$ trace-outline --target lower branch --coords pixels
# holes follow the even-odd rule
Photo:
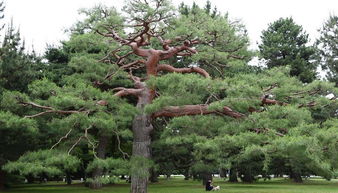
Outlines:
[[[153,116],[154,118],[159,117],[174,117],[190,115],[196,115],[215,114],[220,114],[232,117],[238,119],[236,118],[241,118],[245,116],[244,114],[235,111],[230,108],[225,106],[222,110],[208,110],[209,105],[194,105],[174,106],[170,106],[166,107],[159,111],[154,113]]]

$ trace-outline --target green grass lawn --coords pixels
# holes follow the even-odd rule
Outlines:
[[[214,184],[221,186],[220,193],[331,193],[338,192],[338,180],[327,181],[323,180],[307,180],[302,184],[297,184],[284,179],[275,179],[267,181],[260,181],[253,184],[231,183],[224,182],[219,179],[214,180]],[[89,192],[108,193],[129,193],[129,184],[127,184],[122,182],[118,184],[106,186],[99,190],[92,190],[83,186],[83,184],[75,184],[68,186],[61,183],[34,184],[30,185],[20,185],[13,187],[5,192],[12,193],[83,193]],[[173,178],[168,180],[162,179],[157,183],[151,184],[148,193],[200,193],[205,192],[204,188],[199,181],[184,181],[183,179]]]

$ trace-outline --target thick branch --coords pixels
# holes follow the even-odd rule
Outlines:
[[[139,96],[139,95],[143,90],[144,89],[140,89],[126,88],[115,88],[115,90],[119,90],[118,92],[113,95],[116,96],[121,97],[129,95]]]
[[[144,49],[140,48],[137,42],[133,42],[129,44],[133,50],[134,54],[139,55],[137,56],[145,57],[149,56],[149,53],[147,49]]]
[[[153,116],[154,118],[159,117],[175,117],[189,115],[196,115],[215,114],[221,114],[235,118],[241,118],[245,116],[245,115],[235,111],[230,108],[225,106],[222,110],[208,110],[209,105],[195,105],[175,106],[170,106],[166,107],[159,111],[154,113]]]
[[[207,78],[211,77],[210,76],[204,69],[198,67],[182,68],[176,68],[166,64],[159,64],[157,68],[157,71],[164,71],[180,73],[190,73],[194,72],[198,73],[203,76]]]

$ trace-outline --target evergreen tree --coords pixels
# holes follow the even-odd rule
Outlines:
[[[316,77],[316,69],[317,65],[311,61],[313,55],[315,51],[313,47],[307,45],[309,42],[308,34],[304,32],[302,26],[298,25],[294,22],[292,18],[281,18],[276,21],[270,24],[267,29],[263,31],[261,36],[262,42],[259,46],[261,58],[265,59],[267,64],[268,68],[279,66],[284,66],[289,65],[291,68],[290,75],[298,77],[302,82],[309,82],[313,81]]]
[[[336,83],[336,86],[338,86],[338,31],[338,17],[334,15],[331,15],[320,30],[321,35],[317,41],[316,42],[318,49],[319,62],[320,62],[323,69],[328,71],[326,76],[328,80]]]
[[[4,1],[1,1],[0,4],[0,20],[4,19],[4,12],[5,8]],[[4,30],[3,29],[5,25],[6,24],[2,24],[2,26],[0,26],[0,30]]]
[[[6,110],[24,116],[28,119],[39,119],[39,131],[37,136],[42,138],[37,142],[45,144],[42,148],[55,148],[83,158],[82,178],[87,173],[91,178],[86,179],[92,188],[101,188],[103,183],[112,183],[114,179],[102,178],[103,175],[121,174],[110,166],[105,168],[97,167],[98,163],[107,165],[116,163],[111,159],[106,159],[106,155],[128,158],[126,148],[130,147],[130,143],[120,144],[131,138],[131,134],[128,128],[129,123],[135,112],[133,108],[120,99],[113,96],[106,91],[109,87],[130,84],[130,80],[126,80],[120,77],[127,73],[119,72],[115,74],[119,76],[109,78],[110,71],[117,70],[117,66],[110,63],[99,62],[104,58],[109,50],[118,46],[117,44],[107,44],[108,39],[84,28],[83,26],[96,25],[100,22],[111,22],[119,19],[116,14],[116,10],[100,6],[82,11],[93,19],[77,23],[72,29],[72,34],[70,40],[64,42],[60,48],[48,48],[45,56],[49,63],[45,64],[41,70],[44,78],[32,82],[28,87],[27,93],[23,95],[16,92],[7,92],[2,101]],[[105,19],[97,18],[105,8],[109,13]],[[20,107],[25,106],[25,111],[23,114]],[[118,116],[109,116],[114,113]],[[120,165],[126,162],[119,161]],[[57,114],[53,118],[52,114]]]
[[[230,76],[239,71],[239,69],[244,70],[251,71],[251,70],[247,63],[254,54],[248,49],[249,43],[249,39],[244,25],[239,22],[233,21],[229,19],[227,14],[223,15],[218,15],[208,14],[196,5],[191,7],[188,15],[183,14],[171,23],[172,28],[168,32],[165,37],[170,38],[181,37],[179,38],[186,39],[192,37],[198,39],[200,43],[195,46],[199,53],[190,57],[182,57],[178,56],[169,60],[170,64],[176,67],[187,67],[196,66],[201,67],[211,74],[211,76],[220,77]]]
[[[0,50],[0,86],[4,89],[11,90],[15,90],[23,92],[27,92],[27,85],[40,76],[38,69],[39,69],[40,59],[36,57],[34,52],[30,54],[24,53],[26,52],[23,41],[21,41],[20,32],[15,29],[12,22],[7,28]]]
[[[19,30],[14,29],[13,21],[7,27],[3,37],[2,36],[0,51],[0,101],[4,97],[6,90],[19,91],[23,92],[27,91],[28,84],[39,77],[39,73],[37,70],[41,60],[36,56],[34,52],[29,54],[25,52],[24,43],[21,39]],[[7,184],[14,180],[2,170],[2,166],[9,160],[15,160],[26,151],[35,147],[36,143],[36,127],[35,123],[30,122],[23,119],[14,114],[11,113],[4,108],[3,104],[1,104],[0,112],[1,116],[0,127],[1,145],[0,168],[0,190]],[[0,20],[4,18],[4,14],[3,13],[5,8],[3,0],[0,3]],[[1,25],[0,30],[2,31],[5,25]]]
[[[148,1],[130,0],[125,7],[125,19],[116,10],[100,6],[83,11],[87,17],[72,28],[70,40],[64,43],[62,48],[47,54],[51,61],[58,63],[60,58],[67,58],[67,68],[71,68],[71,73],[53,82],[46,78],[35,81],[29,86],[27,94],[8,91],[2,101],[3,108],[13,114],[26,117],[22,120],[36,122],[44,127],[39,127],[39,132],[48,134],[47,146],[81,157],[92,156],[84,164],[92,178],[88,180],[95,189],[108,181],[100,178],[106,174],[118,175],[131,172],[131,193],[146,193],[149,177],[152,170],[168,174],[178,172],[207,180],[214,171],[229,169],[232,173],[232,179],[237,180],[237,172],[244,182],[253,182],[259,174],[267,175],[277,172],[288,174],[299,182],[299,176],[314,173],[330,179],[336,167],[334,153],[336,149],[336,138],[328,136],[333,133],[336,121],[335,117],[317,120],[315,114],[335,104],[338,91],[331,83],[315,81],[305,85],[296,78],[289,75],[292,68],[281,66],[267,70],[258,70],[248,67],[246,62],[251,58],[251,52],[247,50],[248,40],[244,27],[239,24],[231,24],[227,16],[216,15],[212,17],[196,5],[183,14],[173,17],[173,9],[169,1]],[[151,154],[151,150],[165,154],[172,164],[165,163],[161,157]],[[133,152],[131,157],[126,156],[126,152]],[[117,165],[123,165],[122,170],[118,171]],[[126,158],[129,163],[115,157]],[[280,164],[276,172],[276,162]],[[106,143],[115,140],[116,144]],[[327,98],[328,93],[334,98]],[[289,150],[295,145],[294,151]],[[326,152],[318,151],[325,148]],[[314,159],[309,159],[312,153]]]

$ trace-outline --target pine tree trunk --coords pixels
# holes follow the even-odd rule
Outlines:
[[[226,178],[227,177],[226,173],[226,169],[222,168],[220,169],[219,170],[221,179],[222,178]]]
[[[72,181],[70,173],[66,173],[66,181],[67,185],[71,185]]]
[[[33,176],[34,175],[29,174],[27,177],[26,175],[27,183],[30,184],[34,183],[34,179],[35,180]]]
[[[238,182],[237,175],[237,170],[235,168],[231,168],[230,171],[229,178],[229,182]]]
[[[184,180],[189,180],[191,176],[190,175],[189,168],[185,168],[187,169],[184,169]]]
[[[206,172],[202,174],[203,176],[202,184],[205,185],[206,185],[207,181],[212,180],[212,174],[210,172]]]
[[[292,178],[294,182],[298,183],[302,183],[303,181],[301,175],[298,173],[296,173],[292,172],[290,176],[290,178]]]
[[[97,157],[103,159],[105,159],[106,149],[108,145],[109,137],[102,135],[100,135],[99,138],[99,143],[97,149]],[[88,186],[92,189],[98,189],[102,188],[102,181],[101,183],[100,178],[103,174],[103,173],[102,169],[98,168],[96,168],[93,172],[92,176],[93,180],[93,182]]]
[[[147,189],[149,177],[151,152],[150,151],[151,138],[150,134],[153,129],[151,122],[152,121],[151,116],[144,113],[144,109],[145,105],[150,104],[152,98],[152,94],[149,89],[145,88],[143,92],[138,99],[137,107],[141,113],[139,115],[135,116],[132,127],[133,131],[133,135],[134,139],[133,140],[132,161],[131,184],[131,193],[147,193]]]
[[[133,171],[131,177],[131,193],[147,193],[147,188],[149,175],[149,171],[150,167],[149,168],[150,154],[150,142],[151,144],[150,131],[152,130],[152,126],[150,122],[151,121],[150,116],[144,115],[139,115],[134,118],[133,124],[133,131],[134,135],[133,146],[133,158],[132,164],[135,164],[131,167],[139,171]]]
[[[158,178],[158,172],[154,170],[156,169],[152,168],[150,170],[150,180],[149,178],[150,182],[155,183],[159,181]]]
[[[6,176],[5,178],[5,173],[2,169],[1,171],[1,165],[0,168],[0,191],[4,189],[5,187],[5,182]]]

